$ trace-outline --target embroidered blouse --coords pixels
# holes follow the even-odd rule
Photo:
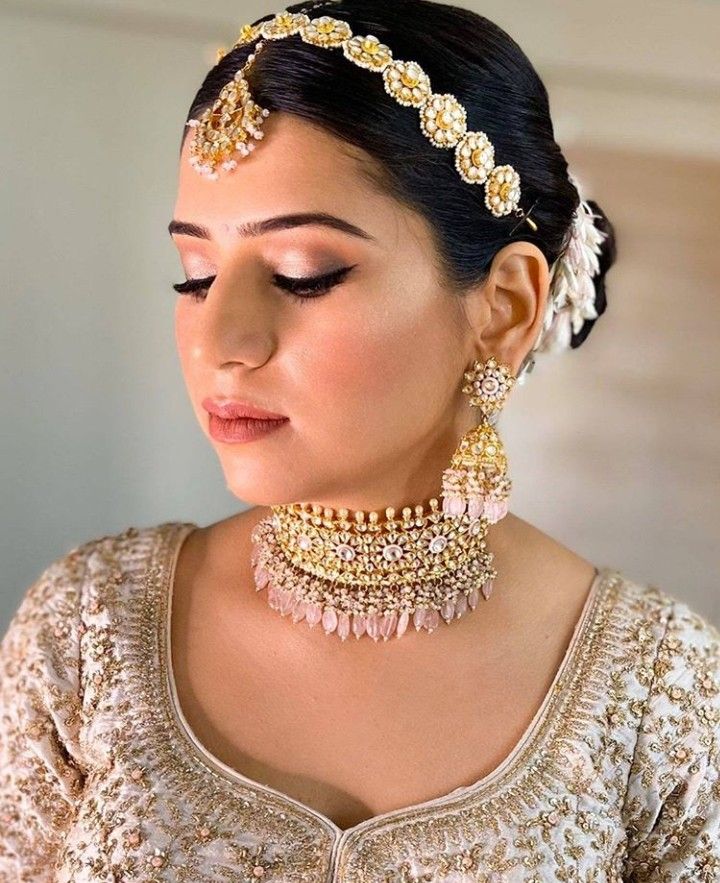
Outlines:
[[[180,709],[168,651],[174,570],[182,540],[197,524],[173,521],[92,539],[54,560],[26,592],[0,645],[0,882],[94,883],[123,881],[197,883],[247,883],[252,880],[292,883],[433,883],[510,883],[654,881],[720,881],[720,632],[685,603],[654,586],[635,583],[615,568],[600,567],[554,681],[519,743],[497,768],[480,780],[424,802],[387,812],[343,830],[316,810],[223,764],[197,741]]]

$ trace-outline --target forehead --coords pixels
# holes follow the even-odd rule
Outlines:
[[[189,164],[191,133],[186,137],[181,154],[174,216],[200,223],[222,223],[224,217],[228,221],[297,211],[320,210],[339,213],[361,226],[370,221],[374,213],[400,210],[399,205],[374,188],[361,172],[361,151],[318,127],[290,114],[273,111],[263,124],[264,137],[249,156],[237,156],[238,166],[229,173],[219,169],[219,179],[211,180],[203,177]]]

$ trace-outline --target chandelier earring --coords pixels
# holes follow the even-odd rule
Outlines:
[[[513,484],[507,474],[507,458],[501,441],[494,427],[505,401],[516,380],[510,366],[492,357],[485,361],[474,360],[472,367],[465,372],[462,392],[470,396],[470,405],[481,411],[481,422],[462,436],[448,468],[442,474],[443,513],[448,516],[460,516],[466,512],[473,518],[482,517],[492,524],[503,518],[508,512],[508,498]]]

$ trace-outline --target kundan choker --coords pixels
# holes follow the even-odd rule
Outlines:
[[[466,513],[451,517],[443,513],[434,497],[426,508],[422,505],[404,508],[399,516],[389,507],[381,521],[377,512],[338,510],[302,503],[271,507],[273,514],[256,524],[251,534],[254,545],[252,560],[257,591],[267,588],[269,605],[284,616],[290,614],[294,623],[304,619],[312,627],[320,623],[326,634],[336,632],[343,641],[352,633],[359,639],[364,633],[375,640],[403,635],[409,624],[432,633],[442,619],[447,623],[477,606],[481,594],[487,600],[490,596],[496,572],[491,565],[493,554],[486,549],[487,519]]]
[[[254,545],[251,560],[257,590],[266,588],[269,605],[297,623],[303,619],[312,627],[320,623],[327,634],[336,632],[343,641],[352,633],[358,638],[365,634],[376,640],[403,635],[411,621],[417,630],[435,631],[442,619],[448,623],[476,607],[481,595],[488,601],[497,574],[485,542],[488,526],[505,517],[512,482],[507,473],[507,458],[494,424],[515,379],[509,367],[492,357],[484,361],[476,360],[463,376],[462,390],[482,415],[482,422],[465,433],[442,476],[442,507],[434,497],[426,506],[404,507],[399,515],[389,506],[382,520],[377,512],[337,510],[306,502],[271,506],[272,514],[256,524],[250,534]]]

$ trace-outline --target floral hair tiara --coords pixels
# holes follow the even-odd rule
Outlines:
[[[244,24],[233,48],[261,39],[244,65],[222,89],[212,107],[206,109],[199,119],[191,119],[185,124],[194,129],[190,162],[199,173],[211,179],[217,179],[219,167],[229,171],[237,166],[236,154],[247,156],[264,136],[261,127],[269,112],[254,101],[245,75],[267,40],[275,40],[297,35],[307,43],[327,49],[340,48],[347,59],[360,67],[382,74],[385,91],[401,105],[417,108],[421,130],[435,147],[454,149],[454,164],[461,178],[470,184],[484,184],[486,206],[495,217],[502,217],[512,212],[537,230],[537,224],[518,205],[521,193],[519,173],[509,164],[495,165],[494,148],[485,132],[467,130],[467,111],[452,94],[433,92],[428,76],[417,62],[394,59],[390,48],[373,35],[353,35],[348,22],[325,15],[312,19],[304,12],[284,11],[257,25]],[[218,52],[218,62],[226,52],[221,48]]]
[[[467,112],[453,95],[433,93],[428,76],[417,62],[393,59],[391,50],[372,35],[354,36],[347,22],[325,15],[311,20],[306,13],[316,6],[326,6],[340,0],[315,0],[294,13],[284,11],[257,25],[244,24],[232,49],[261,38],[244,65],[221,90],[218,99],[197,119],[189,119],[185,125],[195,130],[190,146],[190,164],[201,174],[213,180],[219,177],[217,169],[232,170],[237,166],[236,155],[247,156],[264,136],[261,125],[270,113],[254,101],[245,76],[266,41],[279,39],[298,34],[304,42],[324,48],[341,48],[348,61],[382,74],[386,92],[402,105],[419,109],[421,130],[435,147],[455,149],[455,167],[464,182],[485,185],[485,205],[496,218],[513,213],[521,219],[508,235],[512,235],[524,221],[536,232],[539,226],[530,216],[538,200],[526,211],[518,207],[521,192],[519,175],[511,165],[494,166],[494,148],[484,131],[467,131]],[[593,223],[596,217],[584,196],[579,180],[569,175],[579,194],[579,203],[574,212],[567,246],[551,267],[550,288],[542,330],[519,370],[517,381],[521,385],[533,369],[537,352],[559,352],[570,347],[571,334],[577,333],[586,319],[598,318],[594,278],[599,272],[599,257],[606,234]],[[218,50],[218,63],[227,52],[222,48]]]

